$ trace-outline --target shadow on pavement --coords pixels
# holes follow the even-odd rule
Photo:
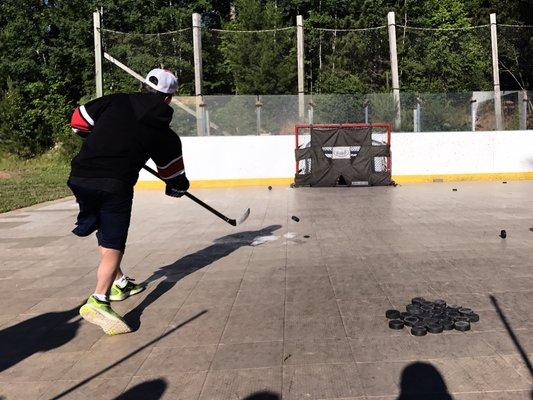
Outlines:
[[[132,310],[124,316],[125,320],[133,330],[137,330],[140,326],[140,318],[144,310],[164,294],[174,287],[179,280],[194,272],[203,268],[227,256],[241,247],[251,245],[257,237],[270,236],[275,231],[282,227],[280,225],[271,225],[260,230],[254,231],[246,231],[224,236],[215,240],[213,244],[205,248],[181,258],[173,263],[160,268],[151,275],[144,283],[146,284],[154,281],[162,277],[163,278],[151,292]]]
[[[510,324],[498,303],[498,300],[493,295],[489,295],[489,297],[496,310],[497,313],[505,327],[508,333],[523,361],[531,376],[533,377],[533,367],[527,353],[522,346],[518,338],[512,329]]]
[[[452,396],[448,393],[447,387],[443,378],[437,369],[432,364],[420,362],[415,362],[405,367],[401,375],[400,390],[400,394],[397,400],[431,399],[434,400],[453,400]]]
[[[137,400],[141,399],[146,400],[159,400],[163,395],[167,388],[167,382],[163,379],[156,379],[140,383],[113,399],[114,400]]]
[[[60,312],[51,312],[36,316],[4,329],[0,331],[0,372],[5,370],[13,366],[34,354],[40,352],[45,352],[49,350],[61,347],[75,337],[80,326],[81,319],[78,315],[78,310],[81,304],[69,310]]]
[[[163,334],[140,347],[118,360],[104,368],[98,372],[88,377],[70,388],[55,396],[54,395],[54,400],[57,400],[67,395],[101,375],[119,365],[133,356],[167,336],[179,329],[183,326],[205,314],[208,310],[204,310],[199,313],[181,323],[172,329]]]
[[[251,394],[248,396],[242,399],[243,400],[280,400],[281,398],[279,395],[273,392],[269,391],[260,391]]]

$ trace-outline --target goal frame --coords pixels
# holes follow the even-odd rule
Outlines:
[[[299,130],[303,129],[322,128],[326,129],[335,128],[385,128],[387,131],[386,135],[387,139],[387,144],[391,147],[391,133],[392,129],[391,124],[387,123],[345,123],[341,124],[294,124],[295,145],[295,149],[299,149]],[[387,158],[387,169],[392,173],[392,152]],[[297,175],[298,173],[298,161],[296,161],[296,165],[295,169]]]

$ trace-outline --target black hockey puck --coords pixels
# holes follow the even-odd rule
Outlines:
[[[310,236],[309,235],[305,235],[302,237],[306,238],[310,238]]]
[[[428,333],[427,332],[426,328],[422,327],[412,327],[411,330],[411,334],[414,336],[424,336]]]
[[[411,302],[414,305],[421,305],[424,301],[425,303],[425,299],[421,297],[416,297],[412,299]]]
[[[428,332],[436,334],[444,332],[443,331],[443,325],[437,322],[437,323],[432,324],[428,324],[426,327]]]
[[[499,236],[504,239],[506,238],[506,230],[501,230],[500,234]]]
[[[504,181],[501,183],[506,184],[507,184],[507,181]]]
[[[470,330],[470,323],[467,321],[456,321],[454,325],[455,329],[459,331],[464,332]]]
[[[423,321],[426,326],[439,323],[439,319],[430,317],[428,318],[424,318]]]
[[[404,325],[404,322],[398,319],[393,319],[389,321],[389,328],[396,330],[400,330],[403,329]]]
[[[448,320],[441,320],[441,324],[442,324],[444,330],[453,330],[454,328],[454,321],[450,319],[446,319]]]
[[[453,188],[452,191],[457,191],[457,189],[455,188]]]
[[[400,315],[400,319],[404,320],[407,317],[411,316],[411,314],[407,312],[401,312]]]
[[[473,322],[478,322],[480,318],[478,314],[474,313],[467,315],[468,319],[468,321],[472,323]]]
[[[299,218],[295,216],[291,216],[291,219],[295,221],[295,222],[299,222],[301,220]]]
[[[441,299],[438,299],[433,302],[436,308],[442,309],[446,307],[446,303],[445,301]]]
[[[392,309],[388,310],[387,309],[385,316],[386,314],[386,318],[391,319],[399,319],[400,317],[400,311]]]
[[[469,308],[461,308],[458,310],[461,315],[468,315],[473,313],[473,310]]]
[[[412,304],[407,304],[406,307],[406,311],[414,315],[416,314],[420,314],[421,310],[419,306]]]
[[[461,315],[453,317],[454,321],[459,321],[468,322],[469,320],[469,316],[467,315]]]
[[[268,186],[268,190],[272,190],[272,186]]]
[[[408,317],[404,318],[404,324],[407,326],[411,326],[420,320],[417,317],[411,316],[412,317]]]

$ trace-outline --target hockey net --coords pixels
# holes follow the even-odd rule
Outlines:
[[[341,129],[355,132],[359,130],[371,129],[372,146],[390,146],[391,142],[391,125],[386,123],[370,123],[368,124],[361,123],[357,124],[315,124],[311,125],[301,124],[294,125],[295,143],[296,149],[305,149],[311,147],[311,135],[313,130],[319,131]],[[324,156],[329,160],[340,159],[355,159],[359,153],[361,146],[322,146],[321,149]],[[378,156],[372,157],[371,164],[371,173],[384,173],[391,174],[392,162],[390,152],[388,156]],[[311,157],[300,159],[296,161],[296,177],[308,175],[313,172],[313,161]],[[370,181],[362,180],[357,182],[350,182],[349,186],[368,186]]]

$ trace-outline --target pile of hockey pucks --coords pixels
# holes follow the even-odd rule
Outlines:
[[[429,301],[421,297],[414,297],[406,307],[406,311],[402,312],[393,309],[385,311],[387,317],[390,329],[401,330],[406,326],[411,328],[411,334],[415,336],[425,336],[428,332],[436,334],[445,331],[455,330],[463,332],[470,330],[470,324],[479,321],[479,315],[475,313],[472,309],[456,305],[450,305],[441,299]]]

